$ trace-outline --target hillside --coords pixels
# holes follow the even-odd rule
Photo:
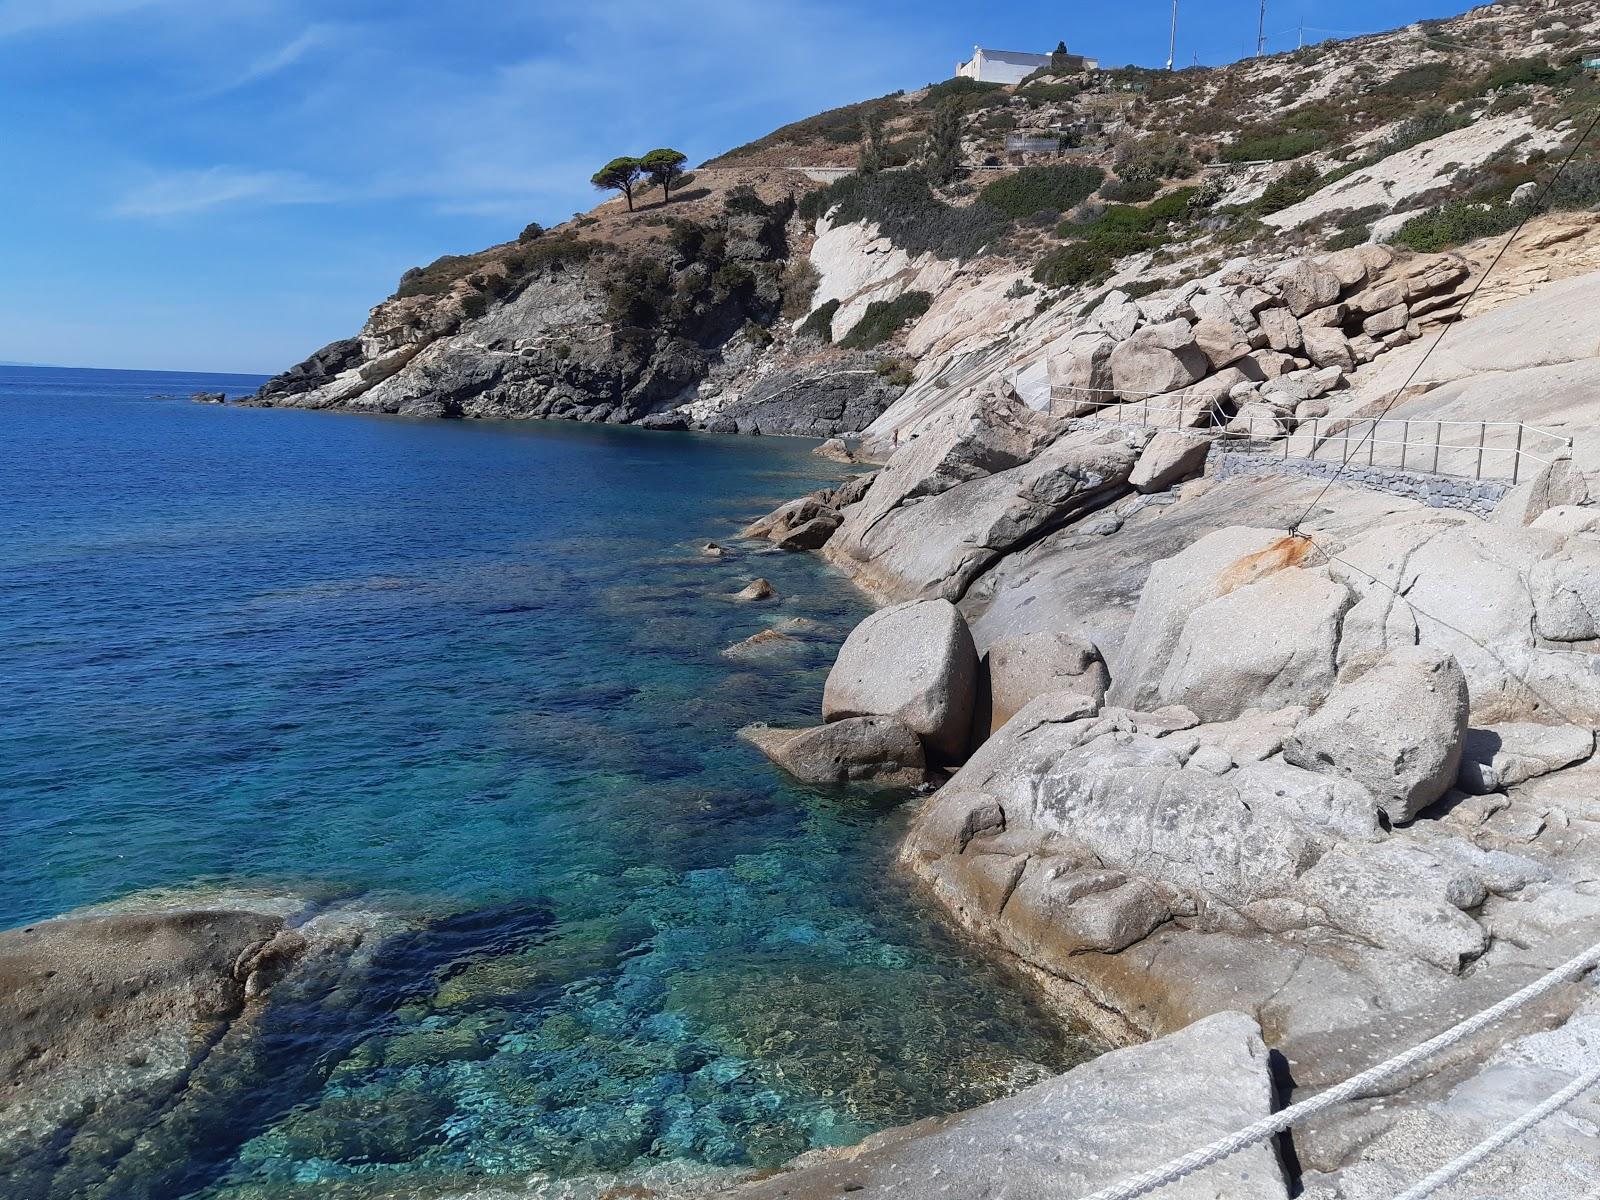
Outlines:
[[[550,230],[408,272],[356,337],[327,346],[262,389],[256,403],[442,416],[543,416],[749,432],[822,434],[863,429],[913,380],[944,375],[953,319],[960,319],[962,344],[1003,341],[1027,318],[1041,337],[1117,285],[1133,297],[1212,272],[1229,259],[1279,260],[1297,249],[1346,247],[1376,238],[1431,252],[1506,228],[1518,218],[1517,189],[1544,180],[1600,86],[1579,61],[1594,34],[1594,4],[1490,6],[1454,19],[1217,68],[1165,73],[1133,67],[1055,76],[1046,71],[1013,88],[958,80],[850,105],[790,125],[699,167],[669,204],[647,191],[633,213],[618,198]],[[1600,171],[1587,148],[1555,203],[1585,209],[1600,197]],[[819,185],[801,169],[855,166],[868,128],[879,170]],[[1044,138],[1062,148],[1050,154],[1006,152],[1007,134]]]

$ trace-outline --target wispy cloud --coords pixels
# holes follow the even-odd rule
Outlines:
[[[172,0],[0,0],[0,38],[119,16],[162,6]]]
[[[241,72],[224,84],[214,89],[212,94],[221,94],[268,79],[297,64],[313,51],[333,43],[338,32],[338,27],[330,24],[317,23],[310,26],[292,40],[254,60]]]
[[[216,166],[207,168],[154,172],[127,190],[110,209],[113,216],[132,218],[161,218],[193,214],[230,206],[261,207],[328,202],[337,198],[332,190],[297,172]]]

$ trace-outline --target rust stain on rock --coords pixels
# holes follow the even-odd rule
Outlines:
[[[1218,596],[1224,596],[1281,570],[1304,565],[1315,553],[1314,545],[1308,537],[1287,534],[1265,548],[1236,560],[1218,578]]]

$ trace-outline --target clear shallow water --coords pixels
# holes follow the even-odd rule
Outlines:
[[[399,957],[393,1003],[367,1003],[303,1033],[294,1051],[315,1068],[283,1071],[202,1160],[150,1184],[147,1195],[257,1198],[435,1194],[488,1178],[514,1183],[680,1163],[699,1168],[773,1165],[813,1147],[851,1143],[874,1129],[982,1102],[1083,1056],[993,974],[942,936],[890,867],[905,805],[793,785],[733,735],[747,721],[812,722],[836,644],[865,610],[858,596],[809,556],[693,553],[696,539],[729,537],[744,519],[831,476],[807,444],[539,423],[440,423],[200,406],[179,398],[201,388],[246,391],[255,379],[0,367],[0,414],[9,442],[0,498],[0,919],[5,927],[150,888],[253,888],[382,910],[453,932],[452,950]],[[793,617],[811,623],[780,654],[741,663],[721,649]],[[738,606],[725,596],[758,574],[774,582],[780,603]]]

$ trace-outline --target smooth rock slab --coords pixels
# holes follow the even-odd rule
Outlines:
[[[1043,1084],[963,1114],[921,1122],[874,1136],[852,1150],[819,1154],[813,1165],[738,1188],[740,1200],[817,1200],[848,1195],[854,1200],[972,1200],[979,1197],[1037,1200],[1085,1196],[1205,1144],[1271,1113],[1273,1096],[1266,1050],[1255,1022],[1239,1012],[1221,1012],[1148,1044],[1113,1051]],[[1288,1195],[1281,1168],[1270,1145],[1257,1145],[1162,1190],[1161,1200],[1283,1200]]]
[[[819,784],[842,783],[870,784],[886,788],[914,788],[926,780],[925,753],[920,739],[906,725],[891,717],[871,716],[852,718],[810,729],[790,730],[757,725],[741,729],[739,736],[755,745],[775,763],[802,781]]]
[[[1319,701],[1334,686],[1341,618],[1353,601],[1347,586],[1314,571],[1292,568],[1273,573],[1201,606],[1189,616],[1159,685],[1161,703],[1185,705],[1205,721],[1229,721],[1251,708],[1276,708]]]
[[[862,716],[894,716],[926,741],[931,758],[945,762],[959,761],[967,750],[978,675],[978,658],[967,624],[955,606],[944,600],[911,601],[875,612],[850,632],[825,683],[822,714],[827,722]]]
[[[1456,785],[1467,794],[1486,795],[1544,775],[1589,758],[1596,748],[1594,731],[1584,727],[1565,725],[1552,726],[1518,722],[1468,729]]]

